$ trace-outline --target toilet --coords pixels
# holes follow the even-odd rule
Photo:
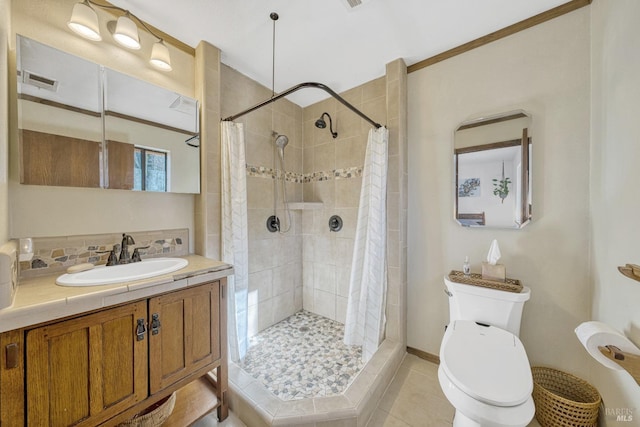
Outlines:
[[[524,303],[530,298],[530,288],[524,287],[521,293],[516,293],[452,282],[445,276],[446,293],[449,297],[450,321],[446,329],[440,349],[440,364],[438,370],[439,383],[446,397],[455,408],[453,427],[526,427],[533,418],[536,409],[532,398],[533,383],[530,366],[524,347],[518,337]]]

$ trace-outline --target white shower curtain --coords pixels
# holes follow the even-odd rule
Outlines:
[[[364,362],[368,361],[375,352],[384,337],[385,317],[385,305],[387,286],[386,210],[386,194],[388,155],[388,130],[384,127],[370,130],[367,144],[361,191],[349,290],[344,342],[348,345],[362,345],[362,357]]]
[[[248,343],[248,235],[247,212],[246,170],[244,135],[242,124],[223,120],[221,125],[222,207],[222,261],[234,265],[234,274],[228,278],[228,340],[229,356],[232,361],[239,361],[246,354]]]

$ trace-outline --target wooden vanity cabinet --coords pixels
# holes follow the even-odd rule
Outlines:
[[[119,306],[34,328],[0,334],[3,353],[0,375],[0,422],[1,426],[79,426],[116,425],[172,393],[184,388],[187,396],[194,380],[209,383],[210,396],[202,399],[206,403],[200,408],[195,408],[187,402],[188,418],[176,413],[186,404],[180,402],[180,391],[176,405],[174,425],[187,425],[217,407],[220,420],[226,418],[228,408],[223,401],[227,386],[226,347],[226,300],[224,296],[225,278]],[[7,345],[17,345],[17,361],[9,368]],[[218,380],[215,389],[203,376],[216,368]]]
[[[147,315],[147,301],[142,301],[30,330],[26,334],[26,417],[29,426],[84,426],[95,425],[114,416],[146,398],[148,379],[147,366],[148,344],[143,334],[138,341],[136,334],[138,321],[144,326]]]

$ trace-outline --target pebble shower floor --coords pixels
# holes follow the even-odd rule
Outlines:
[[[259,381],[270,391],[283,400],[293,400],[342,394],[363,367],[361,357],[362,351],[360,346],[348,346],[343,343],[344,325],[340,323],[303,310],[266,329],[250,339],[250,348],[241,363],[242,369]]]

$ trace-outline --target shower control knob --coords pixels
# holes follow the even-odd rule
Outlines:
[[[276,232],[280,230],[280,221],[278,217],[274,215],[272,215],[267,219],[266,224],[267,230],[270,232]]]
[[[329,228],[331,232],[337,232],[341,230],[343,226],[343,221],[341,217],[337,215],[334,215],[330,217],[329,222]]]

